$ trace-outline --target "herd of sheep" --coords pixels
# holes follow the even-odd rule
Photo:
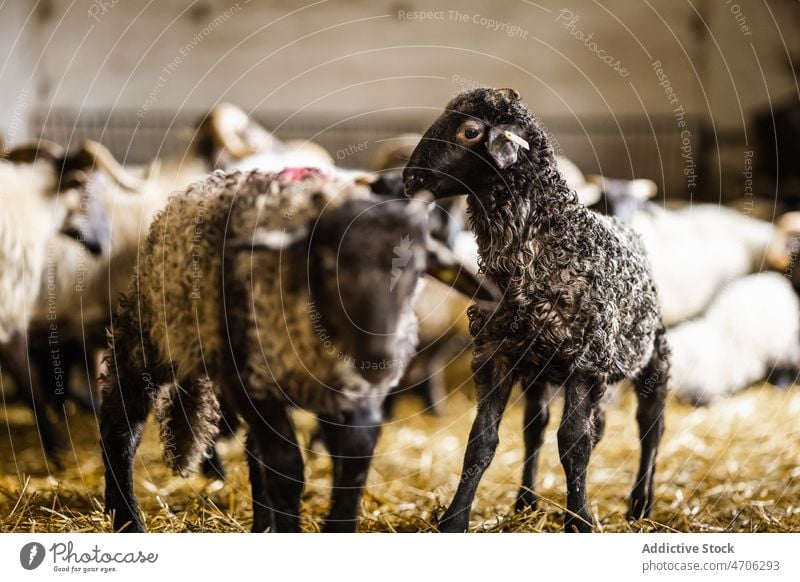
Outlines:
[[[769,223],[719,205],[668,206],[654,202],[656,183],[585,175],[570,161],[555,155],[541,126],[515,90],[478,88],[456,96],[423,136],[402,135],[380,150],[371,169],[340,168],[323,148],[311,142],[282,142],[234,105],[218,105],[197,125],[188,154],[137,168],[121,165],[102,144],[87,142],[73,152],[40,140],[5,149],[0,170],[0,364],[34,414],[44,450],[56,467],[66,442],[52,412],[67,398],[100,417],[106,507],[117,531],[144,531],[133,488],[133,461],[148,415],[156,413],[166,462],[182,476],[198,468],[224,475],[215,447],[222,427],[247,425],[246,452],[253,499],[253,531],[299,531],[304,467],[291,415],[296,407],[316,414],[319,438],[333,458],[333,494],[324,531],[356,531],[359,503],[383,420],[390,415],[399,390],[420,389],[433,414],[446,406],[445,364],[462,351],[472,353],[478,405],[456,494],[437,526],[442,531],[466,531],[476,490],[498,444],[498,427],[514,384],[525,392],[524,467],[515,510],[535,507],[537,458],[547,424],[552,390],[561,389],[565,404],[558,431],[559,454],[567,479],[566,531],[592,531],[586,488],[587,464],[604,428],[607,387],[630,382],[637,397],[641,455],[628,517],[641,520],[653,511],[656,461],[668,395],[702,406],[763,380],[791,384],[800,370],[800,306],[795,269],[800,221],[792,212]],[[88,387],[75,380],[82,370]]]

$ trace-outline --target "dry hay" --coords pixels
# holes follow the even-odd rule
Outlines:
[[[639,458],[633,396],[625,393],[609,406],[606,434],[591,460],[588,489],[598,532],[650,531],[718,532],[723,531],[800,531],[800,389],[781,390],[765,384],[703,410],[670,401],[667,414],[667,428],[658,463],[656,502],[653,519],[635,523],[626,521],[627,498]],[[430,531],[453,493],[475,407],[466,390],[451,394],[446,415],[438,419],[425,414],[412,398],[399,403],[397,418],[385,426],[362,505],[361,532]],[[64,457],[64,470],[48,474],[29,412],[18,404],[0,408],[4,417],[0,424],[0,531],[30,532],[35,531],[63,532],[110,531],[110,523],[101,510],[103,480],[96,421],[81,414],[67,415],[72,452]],[[227,483],[197,476],[187,479],[172,476],[161,460],[155,427],[149,426],[135,466],[137,490],[149,532],[249,531],[252,512],[241,435],[221,446],[228,473]],[[516,515],[511,512],[520,477],[523,454],[521,434],[522,410],[520,395],[516,392],[501,428],[501,445],[481,485],[473,514],[473,531],[553,532],[561,529],[565,485],[555,446],[555,421],[550,422],[537,483],[543,499],[539,510]],[[303,529],[317,532],[328,505],[330,461],[324,454],[309,450],[303,508]],[[303,414],[297,420],[306,442],[314,421]],[[558,418],[561,403],[556,398],[553,418]]]

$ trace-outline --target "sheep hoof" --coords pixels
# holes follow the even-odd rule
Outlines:
[[[593,518],[587,513],[583,513],[576,515],[566,514],[564,521],[564,531],[567,533],[591,533],[593,530]]]
[[[524,511],[527,509],[535,510],[537,508],[538,498],[537,494],[533,490],[526,487],[521,487],[517,495],[515,506],[515,511],[519,513]]]
[[[438,524],[438,530],[442,533],[463,533],[467,531],[468,527],[468,515],[466,512],[462,512],[459,514],[448,516],[447,513],[443,517]]]
[[[115,519],[114,527],[115,531],[122,533],[145,533],[145,530],[140,520],[133,518],[122,523],[118,523]]]
[[[355,520],[339,520],[335,519],[331,520],[330,517],[323,526],[322,533],[354,533],[356,530],[357,524]]]
[[[648,496],[634,493],[631,500],[631,506],[627,517],[628,519],[637,521],[646,518],[651,514],[653,501]]]

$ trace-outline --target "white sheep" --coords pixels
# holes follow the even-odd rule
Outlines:
[[[17,148],[8,153],[8,159],[0,162],[0,288],[2,292],[0,303],[0,362],[15,380],[19,395],[32,406],[45,451],[51,454],[66,446],[60,433],[47,414],[47,397],[37,370],[28,366],[27,331],[35,310],[47,261],[47,243],[61,231],[67,231],[81,238],[83,245],[95,252],[101,252],[107,245],[107,227],[95,195],[96,180],[86,181],[88,177],[78,167],[85,151],[68,156],[55,144],[40,142]]]
[[[717,297],[703,316],[668,330],[667,338],[672,350],[671,388],[678,398],[697,404],[705,404],[744,389],[766,378],[774,371],[797,373],[800,368],[800,302],[789,281],[778,273],[761,273],[739,279],[729,284]]]
[[[601,192],[600,188],[597,184],[587,180],[583,173],[574,162],[564,156],[555,155],[555,158],[557,166],[569,188],[577,193],[579,202],[588,207],[592,206],[600,200],[601,196]]]
[[[622,207],[622,216],[640,236],[646,248],[659,296],[664,324],[669,327],[701,314],[725,285],[736,279],[761,270],[764,265],[767,249],[774,235],[774,228],[770,223],[745,216],[727,207],[708,204],[691,205],[675,210],[667,209],[646,200],[655,195],[656,185],[648,180],[625,181],[594,177],[599,182],[608,202],[611,214],[619,215]]]
[[[233,133],[227,113],[231,106],[224,104],[213,109],[202,119],[193,133],[190,146],[184,155],[153,161],[139,177],[132,169],[122,167],[108,150],[98,143],[89,141],[82,146],[87,158],[84,162],[96,167],[105,187],[95,187],[96,194],[110,223],[110,238],[109,251],[99,256],[88,256],[80,244],[64,237],[52,239],[47,248],[48,264],[42,283],[42,290],[31,320],[31,350],[40,370],[52,372],[44,378],[52,383],[57,373],[69,376],[70,367],[97,360],[93,356],[105,346],[105,329],[117,304],[118,297],[127,289],[139,251],[140,242],[145,237],[155,213],[162,209],[171,194],[211,171],[215,163],[235,157],[223,144],[229,143],[231,147],[245,147],[233,139],[254,141],[264,138],[250,127],[243,134]],[[86,408],[94,408],[90,395],[74,393],[70,397]],[[58,366],[54,366],[51,346],[58,346]],[[91,380],[97,375],[89,372]]]

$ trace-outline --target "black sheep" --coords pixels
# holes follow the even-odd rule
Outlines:
[[[629,378],[634,382],[639,403],[637,417],[641,436],[642,458],[631,502],[630,517],[639,519],[651,513],[656,454],[662,433],[669,355],[656,292],[644,251],[636,234],[618,220],[589,211],[565,185],[544,131],[513,89],[478,88],[456,96],[427,131],[404,171],[405,192],[410,195],[425,188],[438,198],[467,194],[470,221],[478,242],[481,270],[505,292],[500,306],[491,313],[474,306],[470,309],[471,331],[476,343],[473,365],[479,405],[468,443],[461,480],[453,501],[439,523],[441,531],[464,531],[468,525],[469,513],[481,476],[493,457],[498,441],[498,429],[513,383],[521,381],[526,397],[525,429],[526,459],[516,509],[535,505],[534,485],[536,462],[548,417],[545,387],[550,383],[564,386],[565,408],[558,434],[559,453],[567,477],[568,497],[565,530],[583,532],[592,530],[585,483],[590,454],[603,433],[604,418],[600,401],[608,385]]]

